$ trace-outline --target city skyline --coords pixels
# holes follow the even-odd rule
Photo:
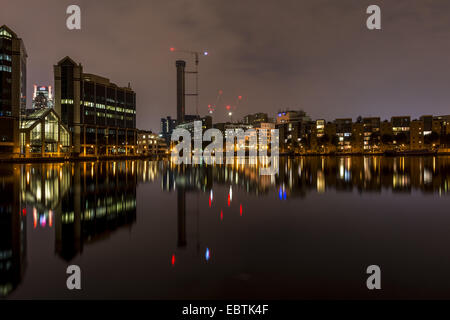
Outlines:
[[[450,0],[285,0],[279,1],[169,0],[76,0],[3,0],[0,6],[0,228],[0,299],[29,302],[48,300],[51,308],[72,301],[102,301],[101,315],[123,309],[125,316],[139,311],[136,307],[121,308],[120,301],[138,300],[139,307],[169,319],[205,317],[286,318],[304,311],[305,302],[315,311],[342,307],[318,308],[316,301],[450,300],[449,206],[450,194]]]
[[[170,52],[169,48],[174,47],[189,50],[208,50],[209,55],[200,60],[200,116],[208,113],[207,105],[215,103],[219,89],[223,91],[222,103],[214,114],[214,122],[226,121],[225,105],[234,103],[239,94],[243,97],[235,119],[257,112],[265,112],[272,115],[282,109],[303,109],[314,118],[331,120],[344,117],[379,116],[383,119],[406,114],[416,118],[424,114],[445,114],[450,96],[447,91],[447,75],[450,70],[446,56],[449,33],[448,4],[443,1],[428,3],[413,1],[408,4],[381,3],[383,27],[381,31],[368,31],[365,27],[367,2],[345,1],[338,6],[329,1],[318,1],[285,2],[281,5],[248,2],[237,5],[214,2],[206,4],[189,4],[178,2],[167,4],[138,1],[128,4],[79,1],[82,12],[82,30],[68,31],[65,25],[67,3],[54,3],[50,1],[27,3],[5,1],[2,12],[22,12],[12,15],[0,14],[1,21],[19,34],[26,44],[29,55],[27,97],[32,97],[33,83],[53,84],[52,65],[63,56],[71,55],[94,73],[115,79],[119,85],[126,86],[129,81],[137,93],[137,109],[142,116],[137,119],[137,127],[159,131],[159,118],[176,115],[174,60],[187,59],[187,68],[192,68],[193,62],[191,56]],[[186,114],[195,114],[195,99],[188,99]],[[46,9],[35,15],[38,6]],[[31,99],[27,99],[27,107],[31,108]]]
[[[23,40],[7,26],[3,25],[0,29],[2,40],[2,71],[7,85],[2,90],[2,98],[10,97],[11,104],[7,98],[3,100],[2,121],[10,125],[15,121],[18,126],[14,126],[13,136],[6,130],[2,135],[4,151],[14,156],[18,155],[28,157],[32,154],[51,155],[95,156],[102,155],[146,155],[150,151],[158,154],[166,149],[161,138],[158,143],[148,130],[136,130],[136,95],[129,81],[127,87],[118,86],[105,77],[84,72],[82,64],[67,56],[54,65],[55,102],[43,108],[36,108],[37,85],[33,85],[33,108],[26,111],[26,64],[27,54]],[[213,124],[222,131],[230,129],[278,129],[281,134],[281,153],[312,153],[331,154],[337,151],[355,154],[368,153],[386,153],[411,151],[424,153],[435,152],[448,153],[449,132],[448,115],[425,115],[411,121],[411,116],[391,116],[391,122],[384,120],[382,126],[380,117],[358,117],[355,123],[352,118],[338,118],[331,122],[321,119],[313,121],[303,110],[293,111],[279,111],[274,119],[263,113],[248,114],[238,122],[233,122],[232,116],[242,99],[239,95],[235,106],[226,105],[230,122]],[[166,140],[165,145],[169,146],[174,125],[193,131],[195,120],[202,120],[202,130],[212,129],[215,106],[208,105],[209,116],[201,118],[198,114],[198,64],[200,56],[208,56],[208,51],[194,52],[170,48],[170,52],[181,52],[194,56],[195,69],[186,69],[186,60],[176,60],[176,122],[169,117],[161,119],[161,136]],[[186,114],[186,97],[195,97],[197,115]],[[195,74],[194,91],[186,91],[186,76]],[[51,86],[39,88],[47,93],[49,99],[53,96]],[[222,91],[215,102],[218,107]],[[20,144],[18,137],[20,130]]]

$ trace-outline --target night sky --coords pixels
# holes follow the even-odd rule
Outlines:
[[[32,84],[53,84],[53,65],[66,55],[83,64],[85,72],[98,74],[109,78],[119,86],[126,86],[130,82],[137,95],[137,128],[159,131],[160,117],[176,115],[175,78],[175,59],[185,58],[192,67],[192,60],[189,55],[170,53],[170,47],[192,50],[207,50],[211,53],[200,61],[200,115],[208,113],[207,104],[214,104],[219,90],[223,90],[222,100],[213,117],[215,122],[226,120],[225,104],[235,104],[239,94],[244,97],[233,118],[238,119],[246,114],[261,111],[273,116],[281,109],[303,109],[314,118],[332,120],[339,117],[380,116],[384,119],[394,115],[410,115],[414,118],[424,114],[450,114],[450,1],[446,0],[338,0],[303,0],[285,1],[249,0],[233,1],[217,0],[123,1],[1,0],[0,25],[6,24],[24,40],[28,53],[28,97],[32,97]],[[70,32],[66,27],[66,7],[71,4],[78,4],[82,11],[82,30]],[[371,4],[380,5],[382,12],[382,31],[369,31],[366,27],[366,8]],[[187,113],[195,113],[195,104],[192,98],[187,105]]]

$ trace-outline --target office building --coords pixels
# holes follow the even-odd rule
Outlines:
[[[26,75],[27,53],[23,41],[10,29],[4,25],[0,27],[0,155],[18,156],[20,151],[19,132],[19,126],[21,111],[26,109]]]
[[[168,150],[166,140],[161,137],[148,130],[139,130],[137,134],[137,155],[147,155],[151,156],[164,155],[166,154]]]
[[[336,134],[338,138],[338,150],[342,152],[347,152],[351,151],[352,146],[351,148],[352,126],[352,119],[350,118],[347,118],[343,119],[337,119],[335,120],[336,128]]]
[[[243,122],[245,124],[250,125],[254,127],[260,127],[262,123],[266,123],[269,122],[267,113],[254,113],[256,114],[251,114],[244,117]]]
[[[129,83],[127,87],[120,87],[103,77],[83,72],[83,66],[66,56],[54,66],[55,86],[55,110],[60,115],[62,123],[66,125],[70,130],[73,147],[72,154],[77,155],[90,155],[133,154],[136,143],[136,95]]]
[[[410,149],[414,151],[415,150],[421,150],[425,148],[424,142],[425,122],[424,120],[412,120],[410,124]]]
[[[363,122],[357,122],[352,124],[352,134],[351,138],[352,152],[355,153],[362,153],[364,150],[364,126]]]
[[[311,121],[310,117],[308,117],[304,111],[300,110],[296,111],[286,110],[287,111],[282,111],[278,112],[276,119],[276,123],[278,124],[285,123],[303,121]]]
[[[196,117],[189,117],[190,121],[186,121],[183,123],[179,124],[176,128],[180,128],[188,130],[190,132],[192,139],[194,136],[194,128],[195,122],[199,121],[201,122],[202,132],[203,132],[208,129],[212,128],[212,117],[210,116],[206,116],[201,118],[198,116],[194,116]],[[185,118],[185,120],[187,116],[186,114]]]
[[[279,135],[280,149],[281,152],[296,152],[301,146],[302,138],[304,141],[311,131],[310,126],[311,118],[307,116],[305,112],[301,110],[297,111],[291,111],[290,110],[277,112],[275,123],[276,123],[276,127],[279,131]]]
[[[381,122],[380,117],[366,117],[362,119],[363,124],[364,138],[364,151],[376,151],[379,146],[381,136],[380,132],[381,128]]]
[[[35,84],[33,90],[33,96],[32,107],[33,111],[37,111],[37,110],[49,108],[53,108],[54,104],[53,97],[52,86],[39,86]]]
[[[310,141],[311,151],[315,152],[319,152],[325,147],[324,145],[325,143],[324,139],[322,139],[325,135],[326,120],[322,119],[319,119],[314,121],[312,126],[311,127]]]
[[[160,136],[165,139],[166,143],[170,144],[171,136],[171,135],[177,124],[177,120],[175,119],[173,119],[169,116],[165,117],[167,118],[161,118],[161,125],[160,132]]]
[[[410,129],[410,125],[411,119],[410,121],[410,116],[396,116],[391,118],[392,129],[394,136],[399,135],[397,134],[404,132],[402,133],[408,134]]]

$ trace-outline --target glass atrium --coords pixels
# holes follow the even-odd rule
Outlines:
[[[69,131],[61,122],[59,117],[52,108],[39,110],[22,119],[20,126],[20,146],[21,154],[27,156],[39,155],[40,156],[56,156],[70,153],[70,136]]]

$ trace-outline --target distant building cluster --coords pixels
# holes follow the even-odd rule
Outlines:
[[[7,26],[1,26],[0,31],[0,157],[82,156],[138,155],[143,154],[165,154],[167,148],[163,139],[147,131],[141,131],[136,128],[136,95],[129,84],[125,87],[120,87],[101,76],[85,73],[81,64],[76,62],[69,57],[65,57],[54,66],[54,93],[52,86],[34,85],[32,105],[32,109],[26,109],[26,65],[27,55],[23,41]]]
[[[39,86],[35,84],[34,86],[32,107],[31,111],[36,111],[42,109],[53,108],[54,104],[52,90],[52,86]]]
[[[234,122],[213,123],[211,116],[202,117],[185,114],[185,97],[190,94],[185,93],[185,61],[179,59],[176,63],[177,77],[177,120],[170,117],[161,119],[161,129],[160,136],[166,140],[168,146],[171,142],[171,134],[175,128],[184,128],[193,133],[194,127],[194,121],[202,121],[202,129],[216,128],[222,131],[226,137],[228,129],[241,129],[245,131],[251,129],[262,130],[279,129],[279,149],[281,153],[290,154],[332,154],[336,153],[359,154],[367,153],[406,152],[450,152],[450,115],[444,116],[425,115],[412,121],[410,116],[395,116],[388,120],[383,121],[378,117],[358,117],[355,122],[350,118],[341,118],[330,122],[323,119],[313,120],[302,110],[291,110],[279,111],[272,120],[266,113],[258,113],[246,115],[242,120]],[[271,136],[268,132],[267,141],[269,142]]]
[[[303,118],[293,120],[285,118],[285,112],[277,114],[277,127],[280,131],[280,148],[282,152],[290,152],[303,154],[312,153],[328,154],[333,153],[354,153],[358,154],[367,153],[402,152],[446,152],[450,141],[450,115],[442,116],[423,115],[418,119],[411,120],[411,116],[395,116],[388,120],[381,121],[380,117],[358,117],[355,122],[350,118],[337,119],[331,122],[321,119],[313,121]]]
[[[226,135],[226,131],[230,129],[254,129],[258,131],[262,129],[279,129],[279,145],[281,153],[300,154],[325,154],[344,153],[353,154],[399,152],[403,153],[450,152],[450,115],[439,116],[425,115],[411,121],[411,116],[395,116],[388,120],[382,121],[380,117],[358,117],[355,122],[350,118],[344,118],[327,121],[323,119],[313,120],[302,110],[287,110],[278,112],[272,120],[266,113],[251,114],[236,122],[213,123],[210,115],[203,118],[198,117],[189,121],[178,124],[176,120],[169,118],[161,119],[161,125],[163,129],[160,135],[170,144],[170,135],[173,129],[178,127],[193,131],[194,121],[200,119],[203,123],[203,129],[216,128],[222,131]]]
[[[166,154],[173,130],[177,128],[184,128],[193,133],[195,121],[201,121],[203,130],[216,128],[226,133],[228,129],[255,129],[259,134],[261,130],[279,129],[279,152],[289,154],[323,154],[346,153],[353,154],[399,152],[403,153],[450,152],[450,115],[439,116],[425,115],[412,121],[410,116],[396,116],[383,121],[378,117],[343,118],[329,121],[323,119],[313,120],[302,110],[290,110],[280,111],[271,119],[266,112],[249,114],[237,121],[214,123],[212,117],[186,114],[185,99],[186,95],[199,95],[185,93],[185,62],[181,60],[176,61],[177,86],[177,120],[170,117],[162,118],[160,134],[136,129],[136,95],[131,86],[121,87],[100,76],[84,72],[83,66],[67,56],[54,65],[54,88],[49,85],[34,85],[31,110],[26,108],[26,77],[27,53],[23,42],[8,26],[0,26],[0,157],[87,156],[153,155]],[[268,133],[267,142],[271,139]]]

